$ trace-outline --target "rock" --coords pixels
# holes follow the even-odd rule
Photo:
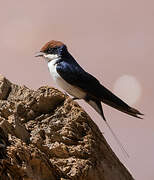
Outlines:
[[[66,95],[54,88],[45,86],[40,88],[36,91],[30,89],[24,86],[15,85],[0,75],[0,156],[0,180],[70,180],[68,179],[76,180],[133,180],[133,178],[127,170],[121,163],[107,143],[99,129],[83,109],[74,101]]]
[[[11,84],[6,78],[1,75],[0,76],[0,100],[2,100],[6,99],[8,95],[10,90],[11,90]]]

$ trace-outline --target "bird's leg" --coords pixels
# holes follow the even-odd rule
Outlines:
[[[75,97],[71,98],[74,100],[78,100],[80,98]]]

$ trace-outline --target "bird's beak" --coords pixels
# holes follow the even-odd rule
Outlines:
[[[35,57],[43,57],[45,53],[41,52],[37,52],[36,54],[35,52]]]

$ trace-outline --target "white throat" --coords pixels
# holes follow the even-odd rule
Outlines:
[[[56,82],[57,79],[60,78],[60,77],[56,70],[57,62],[60,58],[57,54],[45,54],[44,57],[48,65],[48,68],[52,77],[55,82]]]
[[[59,60],[61,58],[56,54],[44,54],[44,58],[48,61],[47,62],[55,60]]]

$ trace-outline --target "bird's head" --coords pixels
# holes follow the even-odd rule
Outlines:
[[[48,42],[41,48],[40,52],[36,53],[35,57],[43,57],[49,62],[53,60],[62,58],[63,55],[64,57],[67,52],[67,48],[66,45],[59,41],[58,41],[53,40]]]

